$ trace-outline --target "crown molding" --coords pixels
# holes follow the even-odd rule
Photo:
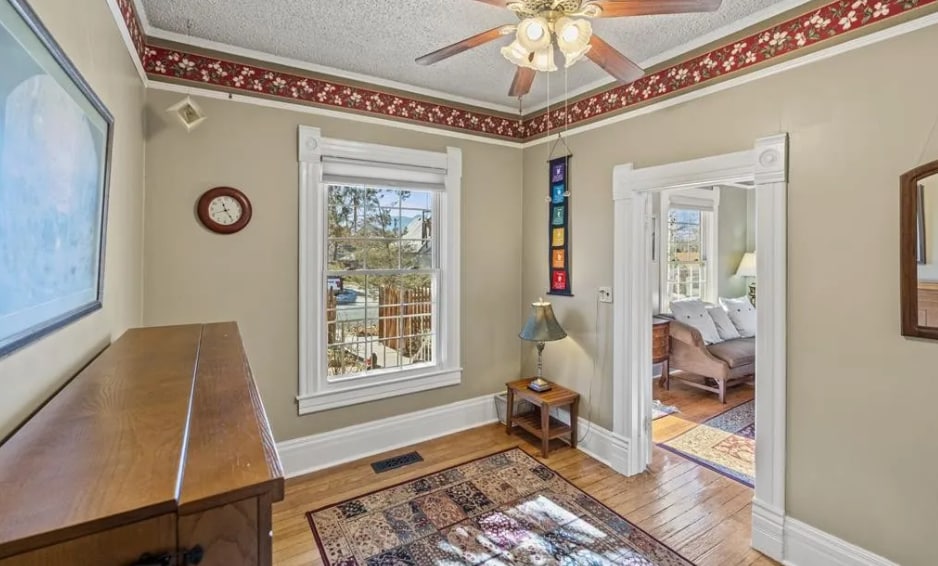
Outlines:
[[[577,126],[577,130],[598,122],[606,123],[614,117],[635,115],[639,110],[702,90],[713,91],[722,81],[737,83],[739,78],[749,73],[763,74],[768,67],[794,59],[931,13],[938,9],[938,0],[835,0],[776,23],[763,23],[734,38],[723,38],[723,44],[666,65],[627,85],[617,85],[589,94],[554,108],[530,113],[521,120],[477,105],[465,105],[424,96],[409,90],[399,90],[347,78],[313,72],[313,66],[283,65],[222,52],[200,53],[190,45],[161,45],[158,36],[169,37],[166,32],[157,32],[141,23],[134,0],[116,0],[136,54],[150,80],[180,83],[228,93],[237,93],[406,124],[519,143],[535,143],[562,128]]]

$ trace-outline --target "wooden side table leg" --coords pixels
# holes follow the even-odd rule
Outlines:
[[[662,369],[662,374],[660,384],[663,384],[665,390],[669,390],[670,382],[670,375],[669,358],[665,358],[663,362]]]
[[[512,434],[513,422],[514,395],[513,391],[510,387],[507,390],[506,418],[506,432],[509,436]]]
[[[542,456],[547,459],[549,452],[549,435],[550,413],[550,407],[547,403],[541,405],[541,422],[542,444]]]
[[[571,422],[570,443],[571,447],[575,449],[577,447],[578,435],[577,424],[578,426],[578,404],[579,400],[577,398],[571,405],[570,414]]]

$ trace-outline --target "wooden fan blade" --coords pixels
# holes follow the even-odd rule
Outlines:
[[[597,17],[616,17],[663,14],[671,14],[715,11],[721,6],[722,0],[598,0],[589,4],[598,7],[602,10]]]
[[[626,83],[630,83],[640,78],[644,75],[644,71],[639,66],[616,50],[610,45],[594,34],[591,38],[590,42],[591,48],[585,55],[611,75],[620,81]]]
[[[536,75],[536,70],[524,67],[518,67],[510,88],[509,96],[518,97],[528,94],[530,90]]]
[[[513,25],[503,25],[486,31],[465,39],[461,41],[422,56],[415,60],[418,64],[425,65],[429,65],[470,49],[474,48],[504,36],[513,32],[517,27]]]

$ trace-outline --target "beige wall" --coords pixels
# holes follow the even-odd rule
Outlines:
[[[118,337],[126,328],[141,324],[142,286],[142,223],[144,150],[141,112],[144,99],[144,89],[106,2],[64,2],[60,0],[30,0],[30,4],[57,41],[114,116],[115,120],[114,149],[110,193],[105,270],[104,308],[0,360],[0,439],[5,436],[113,338]]]
[[[521,150],[235,102],[198,99],[209,119],[189,135],[163,111],[181,96],[152,90],[148,94],[145,302],[144,316],[146,325],[233,319],[240,323],[247,350],[277,440],[286,440],[498,391],[519,373],[519,338],[522,316],[518,309],[521,289]],[[462,217],[462,358],[464,370],[462,385],[297,417],[297,314],[298,192],[297,127],[302,124],[321,128],[323,136],[438,151],[454,145],[463,150]],[[252,201],[254,216],[249,226],[237,235],[222,236],[209,233],[197,221],[192,210],[200,193],[219,184],[240,187]]]
[[[920,71],[933,66],[938,47],[938,27],[933,27],[683,104],[571,137],[572,153],[574,299],[554,298],[554,308],[572,339],[547,346],[546,373],[587,393],[591,366],[587,358],[612,347],[608,324],[602,324],[598,350],[594,326],[596,287],[612,283],[613,246],[612,173],[614,165],[631,162],[642,167],[748,149],[757,137],[783,132],[790,133],[789,255],[788,454],[787,505],[790,515],[907,566],[927,566],[935,564],[934,540],[938,534],[938,493],[934,481],[938,458],[934,401],[938,396],[938,342],[903,339],[899,333],[898,236],[898,176],[915,165],[938,158],[938,134],[929,134],[938,117],[938,74]],[[544,206],[533,204],[524,208],[524,296],[542,294],[546,283]],[[525,151],[525,202],[534,203],[545,193],[544,145]],[[593,411],[599,424],[611,425],[610,372],[607,360],[592,384]],[[601,305],[600,316],[611,320],[611,306]]]
[[[738,297],[747,294],[747,279],[735,275],[740,261],[747,250],[747,233],[751,224],[748,212],[747,201],[748,189],[725,186],[720,188],[720,198],[718,215],[717,262],[718,282],[717,293],[719,297]]]

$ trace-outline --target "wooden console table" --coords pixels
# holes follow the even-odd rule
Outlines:
[[[549,391],[537,392],[528,388],[531,378],[507,383],[506,431],[510,436],[514,425],[521,427],[542,440],[542,456],[547,458],[549,454],[549,440],[569,435],[569,443],[572,448],[576,448],[579,393],[552,383]],[[528,415],[514,416],[513,411],[515,396],[528,401],[538,407],[538,411]],[[570,406],[570,426],[550,416],[550,409]]]
[[[283,472],[235,322],[129,330],[67,384],[0,447],[0,566],[42,565],[49,566],[111,565],[122,566],[150,564],[218,566],[271,564],[272,503],[283,498]],[[6,377],[28,380],[28,375]]]

